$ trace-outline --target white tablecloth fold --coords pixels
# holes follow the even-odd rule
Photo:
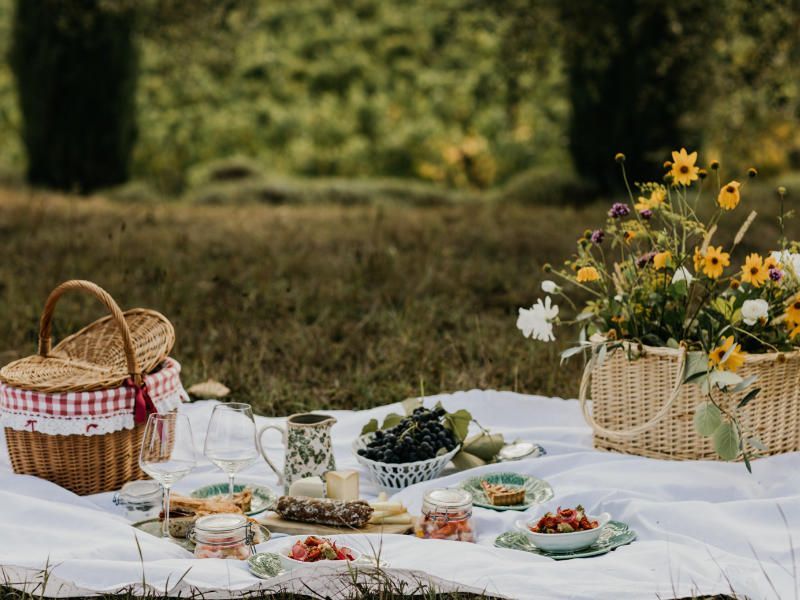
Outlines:
[[[448,409],[468,408],[481,424],[507,436],[539,442],[549,451],[545,457],[473,470],[470,475],[508,469],[547,479],[556,492],[548,506],[530,509],[531,517],[545,509],[582,503],[589,512],[607,511],[637,531],[638,540],[601,557],[559,562],[522,552],[493,548],[494,537],[511,528],[520,513],[475,509],[478,544],[415,539],[411,536],[342,536],[344,541],[367,553],[378,547],[394,583],[410,592],[424,584],[440,590],[481,591],[516,599],[613,599],[668,598],[735,591],[750,598],[795,599],[799,596],[800,557],[800,452],[754,461],[752,476],[739,464],[661,461],[595,451],[576,402],[503,392],[474,390],[426,399],[426,404],[441,400]],[[43,480],[11,474],[3,442],[0,457],[0,575],[8,582],[48,596],[71,596],[131,589],[141,591],[143,586],[170,595],[200,591],[209,597],[226,597],[235,592],[277,588],[342,598],[351,575],[341,570],[302,569],[268,582],[251,577],[244,562],[215,560],[196,561],[178,546],[134,530],[111,504],[111,493],[82,498]],[[334,444],[339,468],[358,468],[349,445],[367,420],[401,409],[397,404],[359,412],[335,411]],[[408,488],[395,496],[418,513],[425,489],[457,484],[466,475],[453,473],[435,481]],[[179,493],[225,479],[212,465],[203,461],[192,474],[175,486]],[[213,402],[198,402],[181,408],[190,418],[200,446]],[[277,487],[275,477],[261,461],[242,474],[239,479]],[[258,550],[273,550],[288,544],[289,538],[278,538],[260,546]],[[282,452],[277,434],[270,439],[269,449],[280,464]],[[362,472],[362,490],[373,496],[378,490]],[[42,592],[42,569],[49,571],[46,590]],[[368,572],[361,575],[365,582],[376,576]],[[259,423],[283,421],[259,418]]]

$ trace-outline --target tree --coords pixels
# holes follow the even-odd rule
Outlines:
[[[27,176],[30,183],[86,193],[98,188],[126,181],[132,149],[136,138],[135,93],[137,74],[137,54],[133,38],[135,16],[133,10],[109,8],[99,0],[17,0],[10,61],[15,76],[23,121],[22,135],[28,158]]]
[[[652,0],[616,0],[612,3],[593,0],[572,0],[561,4],[563,51],[568,81],[571,112],[568,134],[570,153],[578,173],[607,191],[617,186],[620,178],[612,162],[615,152],[624,152],[628,159],[627,167],[636,179],[658,178],[659,173],[650,166],[669,158],[669,151],[677,147],[698,148],[700,141],[699,128],[693,127],[690,117],[695,107],[701,106],[708,92],[710,47],[717,33],[713,21],[714,14],[723,9],[704,0],[687,0],[677,3]]]

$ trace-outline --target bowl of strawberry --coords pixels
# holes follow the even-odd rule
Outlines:
[[[348,547],[337,544],[334,540],[316,536],[309,536],[302,540],[298,540],[291,545],[286,547],[279,553],[286,567],[291,568],[305,564],[323,564],[330,565],[338,563],[344,564],[348,562],[359,560],[360,553]]]
[[[515,523],[517,529],[525,533],[532,543],[541,550],[549,552],[571,552],[589,547],[598,540],[605,526],[610,520],[610,515],[606,512],[594,516],[586,514],[583,506],[579,505],[574,508],[558,508],[556,512],[548,512],[536,519],[528,521],[520,520]]]

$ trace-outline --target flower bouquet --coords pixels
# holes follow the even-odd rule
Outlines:
[[[517,325],[526,337],[547,342],[554,341],[554,327],[563,324],[578,324],[581,333],[577,344],[562,352],[562,360],[581,353],[588,356],[580,393],[584,413],[595,431],[595,445],[607,449],[666,458],[742,458],[749,469],[752,455],[800,450],[800,354],[795,350],[800,343],[800,246],[786,238],[784,226],[791,213],[785,211],[786,190],[779,187],[775,207],[779,236],[768,255],[737,252],[757,214],[737,214],[746,183],[722,180],[720,164],[712,160],[707,171],[697,165],[697,153],[680,149],[665,164],[664,181],[629,184],[624,155],[617,154],[630,201],[613,203],[604,227],[586,231],[577,242],[577,252],[559,268],[544,266],[559,281],[545,280],[541,287],[548,295],[528,309],[520,308]],[[728,237],[718,231],[723,219],[738,219]],[[561,319],[560,302],[565,301],[574,314],[571,319]],[[586,401],[590,387],[593,402],[591,412]],[[756,169],[749,169],[747,179],[757,176]],[[578,292],[580,303],[571,292]]]

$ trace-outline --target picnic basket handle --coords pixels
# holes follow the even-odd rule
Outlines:
[[[666,402],[656,414],[646,422],[626,430],[613,430],[600,425],[589,411],[587,403],[588,390],[596,360],[594,352],[584,370],[580,385],[579,394],[580,407],[586,421],[592,428],[596,434],[612,437],[620,437],[625,438],[634,437],[639,434],[650,429],[665,417],[679,395],[681,390],[687,352],[683,345],[679,349],[678,369],[675,382],[672,390]]]
[[[89,281],[83,280],[70,280],[61,284],[52,291],[46,301],[40,321],[38,348],[38,354],[42,357],[48,357],[51,351],[51,339],[53,314],[58,301],[66,292],[74,290],[88,293],[96,298],[105,305],[119,329],[122,336],[128,371],[138,384],[142,382],[131,338],[131,334],[124,314],[116,302],[107,292],[97,285]]]

